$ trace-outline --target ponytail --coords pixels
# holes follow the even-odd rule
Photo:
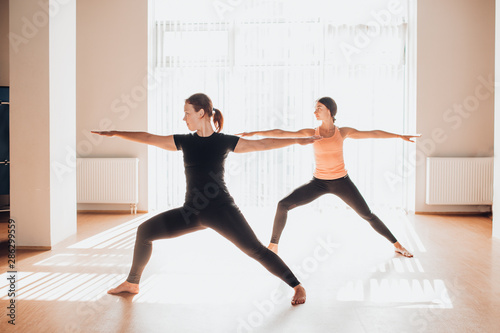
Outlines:
[[[202,93],[198,93],[191,96],[184,101],[192,105],[196,112],[199,112],[202,108],[205,112],[205,113],[209,118],[213,116],[213,121],[215,126],[218,133],[222,130],[224,120],[222,114],[220,110],[214,108],[211,100],[208,96]]]
[[[223,115],[222,115],[221,111],[215,108],[212,110],[214,111],[213,120],[214,123],[216,128],[216,132],[218,132],[218,133],[222,130],[224,121]]]

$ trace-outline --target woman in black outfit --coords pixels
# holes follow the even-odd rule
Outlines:
[[[184,206],[161,213],[144,222],[138,227],[131,270],[126,281],[115,288],[109,290],[110,295],[123,292],[138,293],[141,275],[152,253],[152,242],[159,239],[171,238],[207,228],[211,228],[229,240],[245,253],[259,262],[273,274],[279,277],[294,289],[295,293],[291,301],[293,305],[304,303],[306,299],[305,290],[286,264],[273,252],[265,247],[257,238],[229,193],[224,180],[224,162],[229,152],[241,153],[279,148],[298,143],[303,145],[312,143],[319,138],[314,137],[290,139],[275,139],[247,140],[234,136],[220,133],[223,126],[223,117],[220,111],[213,108],[210,98],[203,94],[196,94],[186,99],[184,109],[184,119],[190,131],[196,131],[192,134],[160,136],[142,132],[102,131],[92,131],[94,133],[106,136],[114,136],[133,141],[153,145],[170,151],[183,150],[187,189]],[[212,128],[211,118],[217,131]]]

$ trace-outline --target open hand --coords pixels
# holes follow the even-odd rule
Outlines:
[[[91,131],[91,133],[97,134],[99,135],[111,137],[115,135],[116,133],[116,131]]]
[[[409,142],[413,142],[413,143],[415,142],[415,138],[417,138],[421,136],[421,134],[417,134],[419,135],[400,135],[401,139],[402,139]]]

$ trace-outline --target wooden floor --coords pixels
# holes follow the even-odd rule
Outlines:
[[[177,238],[155,242],[152,258],[143,275],[140,294],[135,296],[113,296],[105,294],[107,289],[124,280],[130,266],[136,227],[147,215],[78,214],[78,234],[46,252],[20,251],[16,254],[17,274],[16,329],[7,323],[7,258],[3,254],[0,264],[1,332],[255,332],[500,332],[500,240],[491,238],[491,219],[487,217],[405,215],[397,211],[376,212],[405,246],[414,252],[415,258],[407,259],[395,254],[390,244],[350,210],[318,211],[306,206],[292,211],[280,245],[280,254],[306,287],[308,294],[307,303],[296,307],[289,305],[292,290],[213,231],[207,230]],[[260,239],[267,244],[272,226],[273,209],[241,209]]]

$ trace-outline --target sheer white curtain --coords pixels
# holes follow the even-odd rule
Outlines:
[[[157,133],[186,133],[187,129],[182,120],[184,99],[197,92],[204,92],[212,98],[214,106],[223,112],[225,119],[224,132],[230,134],[246,131],[280,128],[294,130],[319,126],[313,115],[315,100],[326,95],[335,99],[338,106],[337,125],[353,127],[363,130],[380,129],[395,132],[404,132],[405,59],[406,31],[405,16],[401,15],[384,24],[373,21],[369,24],[340,24],[324,17],[288,18],[267,13],[264,18],[203,21],[199,20],[157,21],[154,48],[156,52],[155,79],[159,84],[152,95],[151,130]],[[275,206],[278,200],[295,188],[311,179],[314,166],[312,146],[294,146],[283,149],[245,154],[231,154],[226,163],[226,175],[229,188],[240,206]],[[349,140],[345,141],[346,166],[351,177],[370,204],[401,207],[403,203],[402,184],[395,186],[384,177],[389,173],[398,174],[402,167],[403,144],[401,140]],[[155,177],[158,209],[181,205],[185,188],[181,153],[157,152],[151,177]],[[247,9],[265,3],[275,11],[284,13],[283,2],[261,1],[251,1],[246,4]],[[338,199],[322,198],[316,204],[344,205]]]

